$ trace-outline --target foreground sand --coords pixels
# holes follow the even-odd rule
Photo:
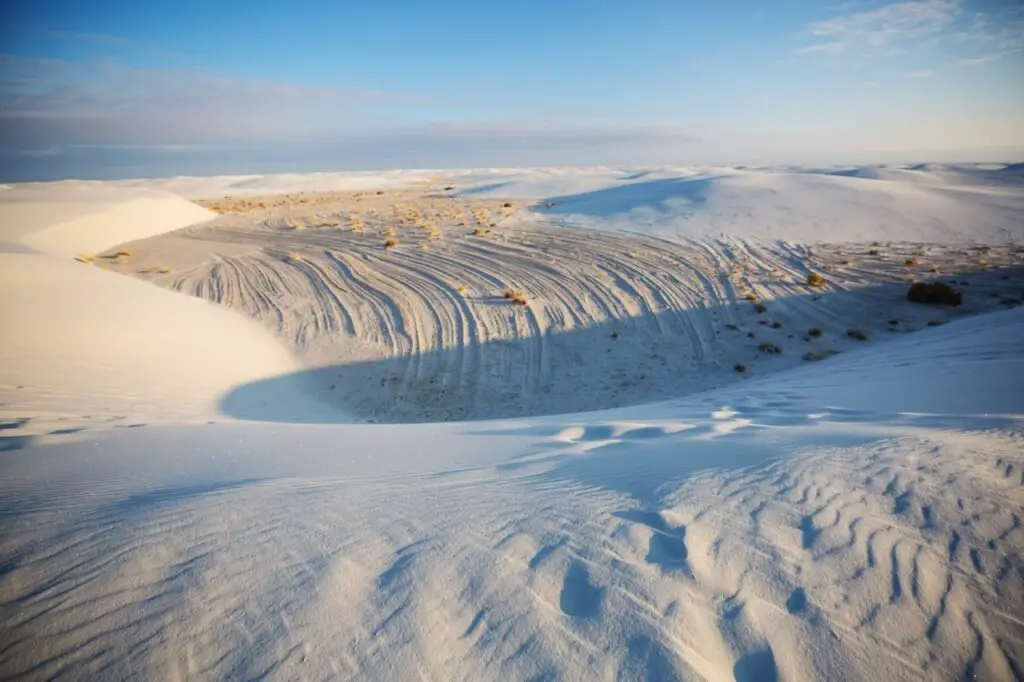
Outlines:
[[[91,262],[74,262],[62,240],[32,240],[33,230],[3,235],[3,305],[18,315],[17,330],[4,329],[0,489],[0,678],[237,679],[1014,680],[1024,671],[1024,449],[1024,307],[1020,307],[1022,225],[1006,208],[1024,197],[997,169],[858,169],[825,186],[846,192],[849,228],[810,244],[783,234],[694,232],[746,211],[789,211],[798,236],[828,216],[788,189],[809,187],[801,174],[732,173],[700,184],[709,201],[644,205],[646,185],[625,229],[580,198],[567,200],[544,173],[511,182],[503,172],[463,172],[428,187],[422,174],[397,174],[375,187],[318,187],[323,178],[286,180],[323,196],[236,212],[220,199],[223,216],[189,226],[193,204],[160,194],[165,217],[180,215],[182,230],[156,236],[148,224],[124,244],[130,224],[89,238]],[[910,278],[954,280],[966,299],[956,310],[907,303]],[[598,170],[556,173],[560,187],[629,182],[641,173]],[[736,179],[780,190],[768,209],[744,195],[725,208]],[[922,216],[920,201],[958,208],[947,221]],[[882,216],[893,226],[878,244],[858,240]],[[500,297],[510,285],[528,295],[525,307]],[[444,421],[430,424],[338,423],[365,420]],[[650,229],[638,217],[677,210]],[[273,179],[245,179],[266,198]],[[828,279],[821,289],[805,284],[812,270]],[[115,406],[123,420],[90,420]],[[214,179],[207,186],[238,188],[242,180]],[[40,414],[58,404],[61,422]],[[105,215],[126,216],[117,201]],[[491,415],[492,421],[445,421]]]

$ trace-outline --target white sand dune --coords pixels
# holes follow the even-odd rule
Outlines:
[[[5,228],[0,379],[0,678],[267,679],[1018,680],[1024,670],[1024,309],[1019,216],[999,209],[1019,201],[1019,186],[960,182],[947,195],[899,174],[1000,172],[998,168],[878,169],[883,178],[735,169],[706,181],[703,228],[676,203],[686,169],[520,171],[520,180],[542,184],[544,172],[580,196],[512,201],[513,171],[463,171],[381,195],[321,197],[314,203],[225,216],[165,234],[92,221],[130,244],[103,242],[98,267],[22,250],[31,235]],[[909,278],[952,280],[966,298],[956,311],[904,300]],[[39,415],[123,415],[136,428],[66,430]],[[921,216],[946,200],[981,228]],[[797,243],[828,210],[838,220],[815,245]],[[879,245],[856,243],[887,206],[887,230]],[[721,238],[711,217],[753,212]],[[522,287],[529,305],[501,298],[503,287]],[[818,190],[851,200],[841,209],[815,197]],[[812,290],[805,275],[822,272],[828,285]],[[511,184],[466,194],[467,184]],[[843,352],[808,363],[803,353]]]
[[[46,253],[68,256],[92,254],[119,243],[162,233],[210,219],[213,214],[173,194],[150,189],[124,190],[93,182],[68,182],[49,185],[30,185],[14,187],[0,194],[0,242],[16,242]]]
[[[9,425],[0,435],[7,447],[38,440],[52,440],[90,430],[147,423],[188,422],[218,418],[220,396],[238,384],[298,370],[301,366],[284,345],[251,320],[203,301],[180,296],[73,260],[65,254],[104,249],[121,241],[174,229],[210,218],[212,214],[173,195],[83,187],[53,192],[12,190],[0,196],[0,215],[7,247],[0,252],[0,320],[0,413]],[[285,382],[277,395],[260,399],[275,409],[296,409],[317,414],[316,402]],[[86,216],[75,217],[85,206]]]
[[[468,189],[474,195],[536,199],[540,213],[561,223],[584,227],[637,231],[673,238],[729,237],[807,242],[870,241],[896,239],[923,242],[999,244],[1024,242],[1024,185],[1016,174],[1003,170],[944,167],[918,170],[871,167],[823,171],[703,169],[680,173],[663,170],[631,173],[606,173],[603,185],[591,176],[585,188],[569,187],[559,178],[525,177]]]

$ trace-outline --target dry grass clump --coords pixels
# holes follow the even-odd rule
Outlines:
[[[388,236],[384,243],[384,248],[386,249],[394,247],[399,244],[398,237]]]
[[[914,267],[918,265],[918,261],[917,260],[912,258],[909,258],[904,260],[904,266],[909,267]]]
[[[821,275],[817,273],[812,273],[807,276],[807,284],[812,287],[819,288],[825,286],[826,282],[825,278]]]
[[[488,231],[481,227],[476,227],[473,232],[472,234],[475,236],[480,236],[484,235],[488,233]]]
[[[128,258],[132,255],[131,251],[127,250],[119,250],[112,255],[111,258],[116,259],[124,258]]]
[[[847,331],[847,336],[855,340],[864,341],[868,340],[867,334],[860,330],[856,329],[851,329]]]
[[[837,354],[840,351],[832,350],[825,350],[818,352],[807,352],[802,357],[803,361],[814,362],[819,361]]]
[[[91,254],[83,254],[75,257],[74,260],[82,263],[91,264],[96,260],[96,256]]]
[[[906,297],[910,302],[954,306],[959,306],[962,302],[962,294],[956,291],[948,284],[941,282],[928,283],[918,282],[910,286]]]
[[[524,306],[528,305],[528,300],[523,292],[519,290],[511,288],[506,288],[503,293],[503,298],[505,299]]]

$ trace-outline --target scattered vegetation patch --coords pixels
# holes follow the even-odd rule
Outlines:
[[[774,344],[769,342],[763,342],[758,345],[758,350],[765,353],[772,354],[779,354],[782,352],[781,348]]]
[[[528,304],[528,301],[525,294],[521,291],[516,289],[509,288],[504,290],[503,295],[505,299],[524,306]]]
[[[823,333],[821,329],[817,327],[813,327],[808,330],[808,335],[812,338],[817,338],[821,337]]]
[[[851,329],[847,331],[847,336],[855,340],[864,341],[868,340],[867,334],[860,330],[856,329]]]
[[[812,273],[807,276],[807,283],[809,286],[817,288],[824,287],[826,283],[826,279],[821,275],[817,273]]]
[[[822,360],[837,354],[840,351],[832,350],[831,349],[818,352],[807,352],[802,357],[803,360],[809,362],[814,362]]]
[[[962,294],[956,291],[946,283],[940,282],[927,283],[921,282],[916,282],[908,288],[907,298],[910,302],[941,305],[958,306],[962,303]]]

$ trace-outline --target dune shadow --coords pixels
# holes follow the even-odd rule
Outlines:
[[[576,194],[550,197],[532,206],[532,210],[549,215],[582,215],[596,217],[606,217],[629,212],[639,207],[654,209],[668,201],[674,202],[673,211],[678,212],[680,203],[698,205],[706,203],[708,189],[723,176],[685,177],[642,181],[614,187]]]
[[[871,342],[925,329],[936,319],[944,321],[1001,308],[997,299],[974,295],[978,287],[966,289],[965,305],[959,310],[906,302],[907,284],[898,281],[850,291],[810,289],[784,299],[765,302],[767,309],[761,313],[745,299],[692,310],[663,310],[580,328],[470,343],[430,351],[313,368],[238,385],[219,399],[221,413],[242,420],[287,423],[411,423],[488,420],[577,413],[644,404],[685,396],[810,363],[809,354],[826,349],[844,352],[867,345],[846,335],[850,326],[864,327]],[[1012,291],[1019,289],[1018,276],[1008,280],[1002,273],[1022,270],[1015,268],[949,276],[958,279],[981,276]],[[808,338],[808,318],[825,330],[820,338]],[[655,429],[631,434],[631,439],[659,437]],[[764,352],[766,343],[780,347],[781,353]],[[899,326],[891,326],[892,317],[900,317]],[[496,300],[496,306],[515,304]],[[310,410],[311,403],[324,409]]]

